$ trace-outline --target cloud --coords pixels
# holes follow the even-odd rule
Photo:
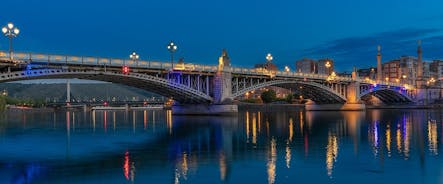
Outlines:
[[[443,33],[438,29],[422,29],[410,28],[408,29],[402,29],[394,31],[384,32],[366,36],[344,38],[331,41],[315,47],[304,50],[304,55],[315,58],[325,58],[323,57],[333,58],[337,69],[349,71],[354,65],[360,68],[374,66],[376,65],[377,44],[382,46],[382,57],[384,62],[406,55],[416,56],[417,40],[423,40],[423,50],[424,58],[436,59],[443,56],[443,50],[439,52],[439,49],[443,48]]]

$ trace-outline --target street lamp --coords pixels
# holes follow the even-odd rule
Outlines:
[[[266,56],[266,58],[267,62],[271,62],[273,59],[273,57],[271,53],[268,53]]]
[[[18,35],[20,31],[17,27],[15,27],[13,23],[9,22],[7,25],[2,28],[2,31],[5,36],[9,38],[9,52],[10,60],[12,63],[13,59],[13,54],[12,43],[12,39]]]
[[[402,75],[403,84],[404,83],[406,83],[406,80],[404,80],[408,77],[406,75]]]
[[[284,71],[286,72],[290,72],[290,68],[287,66],[286,65]]]
[[[173,55],[174,53],[177,49],[177,45],[175,45],[173,41],[170,41],[170,42],[167,46],[168,51],[171,53],[171,70],[173,70]]]
[[[327,73],[329,76],[330,72],[330,67],[332,66],[329,60],[327,62],[326,60],[325,66],[327,69]]]
[[[133,62],[136,62],[137,67],[138,65],[137,59],[138,61],[139,57],[139,56],[134,50],[129,56],[131,60],[132,58]]]
[[[431,78],[431,79],[427,81],[426,90],[426,104],[430,103],[429,102],[429,95],[431,100],[432,98],[432,94],[430,90],[429,92],[429,88],[434,84],[436,80],[432,77]]]

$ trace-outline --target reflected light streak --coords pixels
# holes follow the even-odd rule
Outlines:
[[[134,110],[132,114],[133,124],[133,133],[135,133],[136,129],[136,113]]]
[[[115,132],[116,126],[116,113],[114,110],[113,115],[113,129]]]
[[[386,146],[388,153],[388,157],[391,157],[391,134],[390,125],[387,125],[386,132]]]
[[[124,157],[123,169],[123,173],[127,181],[128,180],[130,179],[129,173],[130,175],[130,160],[129,153],[130,152],[126,151]]]
[[[96,112],[94,109],[92,112],[92,116],[93,130],[95,133],[96,119]]]
[[[144,109],[143,116],[144,130],[148,129],[147,128],[147,111],[145,110]]]
[[[255,113],[253,113],[252,116],[253,116],[252,119],[252,143],[255,144],[257,143],[257,133],[256,118]]]
[[[107,131],[107,111],[103,111],[104,121],[104,130],[106,134]]]
[[[286,148],[286,154],[285,156],[286,166],[289,170],[290,167],[292,154],[291,156],[291,150],[290,143],[291,142],[287,141]]]
[[[410,140],[411,126],[411,122],[407,119],[405,119],[406,125],[404,128],[404,136],[403,134],[404,140],[404,151],[405,159],[408,159],[409,158],[410,148]]]
[[[166,111],[167,115],[167,125],[169,132],[169,134],[172,134],[172,110],[168,110]]]
[[[329,134],[328,139],[328,143],[326,153],[326,164],[327,174],[330,178],[332,176],[334,164],[337,160],[338,152],[338,145],[337,136],[330,133]]]
[[[277,152],[276,145],[276,140],[273,138],[272,137],[270,144],[271,142],[270,149],[270,157],[268,160],[267,165],[268,183],[271,184],[275,183],[276,171]]]
[[[438,155],[438,137],[437,128],[437,124],[435,120],[429,120],[428,123],[428,145],[430,153],[431,153],[434,155]]]
[[[292,116],[289,120],[289,138],[288,138],[290,142],[292,142],[293,136],[293,129],[294,129],[293,125],[293,121]]]
[[[302,111],[299,112],[300,122],[300,129],[302,136],[304,132],[303,131],[304,123],[304,119]]]
[[[221,181],[225,181],[226,179],[227,169],[226,158],[224,153],[222,152],[221,151],[219,159],[220,171],[220,177]]]
[[[246,118],[245,123],[246,131],[245,129],[246,133],[246,138],[248,139],[246,141],[248,144],[249,140],[249,113],[250,112],[246,111]]]
[[[261,112],[259,111],[257,116],[258,120],[258,133],[260,133],[261,127]]]
[[[397,124],[396,137],[397,149],[398,153],[401,153],[402,151],[402,146],[401,142],[402,144],[401,137],[401,125],[399,124]]]

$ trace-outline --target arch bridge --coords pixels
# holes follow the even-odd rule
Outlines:
[[[225,50],[220,57],[218,65],[206,65],[186,63],[177,63],[173,65],[169,62],[121,59],[98,57],[93,57],[28,53],[14,53],[14,61],[10,61],[8,52],[0,51],[0,62],[2,69],[0,76],[0,82],[4,82],[37,79],[70,78],[96,80],[122,84],[150,91],[166,97],[171,97],[176,101],[183,104],[220,104],[228,102],[242,96],[248,92],[272,86],[276,86],[289,89],[295,94],[300,95],[319,104],[358,103],[362,100],[368,100],[376,98],[386,103],[404,103],[411,102],[410,91],[398,83],[378,82],[363,80],[355,77],[333,77],[326,75],[294,72],[272,71],[258,68],[254,69],[231,67],[230,60]],[[124,72],[121,67],[129,67],[129,72]]]

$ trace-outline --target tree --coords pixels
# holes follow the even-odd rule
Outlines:
[[[290,105],[292,102],[293,98],[293,94],[289,94],[286,96],[286,100]]]
[[[273,90],[270,89],[261,93],[261,98],[264,103],[268,103],[273,102],[276,98],[276,92]]]

